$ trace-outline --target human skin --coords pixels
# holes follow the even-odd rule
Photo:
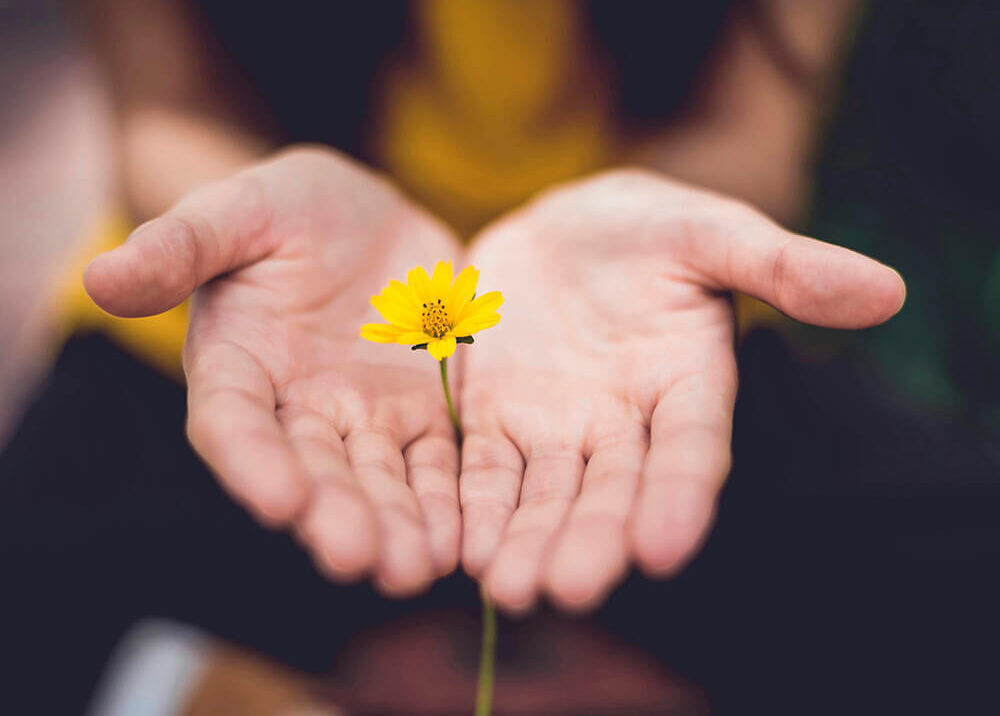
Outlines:
[[[528,609],[545,590],[564,607],[585,608],[597,603],[635,561],[652,575],[668,575],[688,559],[706,533],[729,465],[729,438],[736,387],[730,290],[743,290],[806,322],[853,329],[885,321],[901,307],[905,290],[897,272],[851,251],[788,233],[746,205],[639,170],[613,171],[551,191],[482,233],[465,256],[448,231],[380,178],[331,150],[301,147],[195,191],[168,212],[138,228],[124,245],[95,259],[85,274],[86,289],[101,307],[118,316],[151,316],[195,295],[184,362],[189,394],[189,438],[226,487],[265,523],[291,527],[325,573],[344,581],[368,575],[389,595],[412,594],[455,567],[461,550],[465,570],[484,579],[490,597],[509,611]],[[433,360],[404,349],[367,343],[358,338],[358,327],[374,317],[367,301],[388,279],[442,259],[474,263],[482,270],[481,287],[504,292],[503,320],[454,362],[466,438],[459,477],[458,454]]]
[[[456,484],[458,455],[435,364],[426,357],[361,341],[357,329],[370,318],[369,297],[389,278],[430,259],[455,259],[460,249],[452,234],[380,178],[330,150],[306,148],[286,152],[232,177],[202,186],[163,215],[139,227],[124,245],[95,259],[85,274],[85,288],[100,306],[119,316],[151,315],[168,309],[195,293],[183,361],[188,387],[188,434],[192,445],[231,493],[268,525],[291,527],[325,573],[342,581],[370,575],[386,593],[403,595],[422,589],[436,576],[452,571],[456,565],[460,523]]]
[[[677,572],[695,553],[712,522],[717,498],[729,471],[731,427],[737,384],[731,290],[743,291],[804,322],[835,328],[860,328],[884,322],[902,307],[906,289],[896,271],[851,251],[788,232],[746,204],[663,178],[655,173],[631,169],[608,172],[552,190],[481,234],[469,253],[486,281],[506,292],[502,323],[465,354],[461,403],[466,430],[460,488],[464,523],[463,562],[467,571],[482,578],[492,599],[509,611],[527,610],[544,591],[563,608],[583,609],[595,606],[635,563],[654,578]]]
[[[729,430],[735,386],[729,289],[744,290],[803,320],[841,327],[870,325],[889,316],[902,301],[903,286],[896,273],[852,253],[796,238],[744,204],[668,180],[669,175],[732,193],[786,222],[801,215],[818,119],[835,85],[842,41],[856,2],[761,2],[809,73],[808,87],[789,81],[737,4],[720,40],[720,47],[679,122],[666,126],[633,155],[658,173],[616,170],[554,190],[483,231],[464,256],[448,231],[369,171],[328,149],[295,149],[260,162],[277,141],[266,117],[217,60],[219,48],[188,5],[163,0],[132,4],[87,0],[84,5],[111,81],[119,130],[122,198],[136,220],[158,217],[138,229],[125,246],[96,260],[85,285],[99,304],[118,315],[149,315],[196,294],[185,360],[191,403],[189,433],[195,447],[232,493],[268,524],[291,526],[326,574],[341,580],[370,575],[388,594],[412,594],[462,561],[466,570],[484,579],[492,598],[509,610],[527,609],[545,592],[564,607],[585,608],[598,603],[634,561],[655,576],[679,570],[704,536],[729,462]],[[451,361],[468,433],[461,484],[434,362],[401,349],[361,344],[356,328],[373,318],[367,298],[411,266],[450,257],[482,267],[482,289],[504,291],[503,321]],[[361,470],[351,457],[363,449]]]

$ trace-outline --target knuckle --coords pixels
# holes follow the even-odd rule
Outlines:
[[[472,437],[466,441],[462,454],[462,473],[488,472],[498,470],[514,472],[519,472],[523,470],[524,464],[523,458],[513,445],[507,444],[503,441]]]
[[[155,244],[160,254],[149,261],[146,265],[154,269],[164,266],[172,267],[169,271],[157,270],[148,277],[152,281],[159,283],[158,290],[171,299],[181,300],[189,295],[199,284],[198,270],[202,252],[199,233],[206,231],[193,218],[180,213],[167,213],[159,219],[159,227],[163,240]]]
[[[454,461],[439,462],[435,461],[416,461],[408,460],[407,465],[408,479],[416,486],[428,484],[456,484],[458,476],[457,466]]]
[[[339,441],[340,435],[330,420],[318,412],[308,408],[284,404],[276,409],[276,415],[278,420],[285,428],[289,438],[294,441],[316,441],[324,445]]]
[[[549,484],[536,487],[530,490],[526,490],[519,510],[528,507],[548,512],[562,513],[569,510],[577,491],[564,485]]]
[[[474,493],[470,494],[466,491],[462,494],[461,503],[463,514],[475,513],[478,528],[488,527],[494,531],[499,531],[507,522],[514,509],[514,503],[494,495]]]
[[[370,455],[356,461],[355,466],[356,471],[362,475],[366,473],[383,476],[394,476],[403,472],[403,467],[401,458],[395,455],[377,454]]]
[[[418,498],[423,504],[436,512],[436,523],[440,520],[448,520],[440,524],[443,527],[453,527],[457,530],[459,523],[457,519],[460,508],[457,496],[452,492],[444,490],[423,490],[418,493]],[[439,510],[436,508],[444,508]]]
[[[429,470],[447,473],[452,476],[458,472],[458,450],[454,438],[441,435],[429,435],[412,443],[405,452],[406,461],[411,470]]]
[[[789,239],[776,248],[770,260],[770,277],[774,293],[778,302],[783,303],[787,292],[790,274],[789,267],[790,256],[789,249],[793,241]]]

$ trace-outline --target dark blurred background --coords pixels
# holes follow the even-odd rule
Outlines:
[[[578,162],[554,153],[531,160],[555,168],[517,189],[526,197],[545,184],[620,161],[647,160],[666,171],[740,195],[805,233],[861,250],[898,269],[908,282],[908,304],[887,326],[847,334],[805,328],[741,298],[740,389],[734,437],[735,466],[715,530],[699,559],[679,578],[658,586],[634,576],[593,619],[570,619],[545,612],[525,622],[502,624],[499,713],[996,713],[997,565],[1000,561],[1000,189],[1000,8],[993,2],[886,1],[857,4],[808,140],[787,129],[788,141],[813,147],[802,171],[786,183],[756,180],[754,161],[783,165],[778,152],[747,160],[718,138],[687,154],[668,141],[644,152],[666,126],[690,148],[700,136],[698,90],[716,59],[734,7],[755,27],[792,83],[813,81],[797,62],[800,43],[782,40],[783,17],[820,12],[824,1],[770,3],[569,3],[583,41],[550,34],[542,44],[581,42],[605,83],[583,83],[564,136],[599,137]],[[123,136],[129,135],[95,35],[79,7],[45,0],[0,0],[0,430],[6,443],[0,462],[0,652],[5,663],[0,713],[185,714],[460,713],[471,703],[476,632],[475,588],[459,574],[405,605],[383,602],[366,586],[343,588],[325,583],[290,538],[261,529],[225,496],[184,442],[184,391],[170,356],[184,319],[124,329],[82,309],[78,277],[87,257],[159,207],[157,193],[127,198]],[[420,87],[427,68],[412,59],[431,35],[423,2],[320,8],[306,1],[267,5],[200,2],[198,18],[217,58],[250,89],[235,115],[270,107],[254,139],[266,148],[294,140],[326,141],[388,170],[466,234],[523,197],[487,197],[456,168],[454,194],[439,196],[413,178],[422,168],[373,138],[373,105],[391,114],[396,90],[374,103],[370,87],[399,70],[410,87]],[[737,140],[782,147],[787,128],[763,125]],[[404,141],[431,141],[422,134],[404,122]],[[513,163],[500,168],[516,176],[530,173]],[[156,135],[154,123],[140,126],[139,137]],[[261,51],[264,31],[275,43]]]

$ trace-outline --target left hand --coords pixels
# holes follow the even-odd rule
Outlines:
[[[488,230],[475,242],[470,259],[481,269],[484,284],[503,291],[507,298],[500,327],[486,333],[464,357],[461,402],[465,436],[460,486],[464,529],[463,560],[467,571],[483,578],[488,594],[501,607],[515,611],[529,608],[543,590],[565,608],[592,607],[622,578],[633,559],[651,575],[665,576],[677,570],[693,555],[712,522],[717,496],[729,471],[731,427],[737,383],[731,289],[752,294],[799,320],[830,327],[859,328],[887,321],[902,305],[905,289],[898,273],[855,252],[787,232],[747,205],[640,171],[612,172],[550,192]]]
[[[340,581],[370,576],[385,593],[404,596],[425,589],[435,577],[451,572],[458,561],[460,524],[457,489],[458,452],[434,362],[399,347],[393,350],[360,340],[358,329],[373,316],[368,299],[386,280],[417,264],[456,257],[460,249],[453,235],[376,174],[328,149],[299,146],[232,176],[198,188],[161,216],[138,228],[126,243],[92,262],[84,279],[89,293],[102,308],[121,316],[150,315],[168,309],[195,292],[184,357],[188,391],[188,434],[192,444],[224,486],[265,524],[291,527],[325,574]]]

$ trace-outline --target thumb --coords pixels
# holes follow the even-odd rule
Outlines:
[[[144,224],[135,230],[124,244],[94,259],[84,273],[84,286],[94,302],[109,313],[123,317],[148,316],[163,312],[181,303],[199,286],[219,275],[260,260],[272,250],[268,234],[271,213],[265,180],[251,170],[204,186],[186,197],[165,214]]]
[[[765,301],[796,320],[832,328],[861,328],[880,324],[897,313],[905,302],[906,289],[902,277],[894,269],[848,249],[789,232],[753,210],[736,212],[727,225],[718,227],[709,241],[695,242],[692,266],[720,288],[744,292]]]

